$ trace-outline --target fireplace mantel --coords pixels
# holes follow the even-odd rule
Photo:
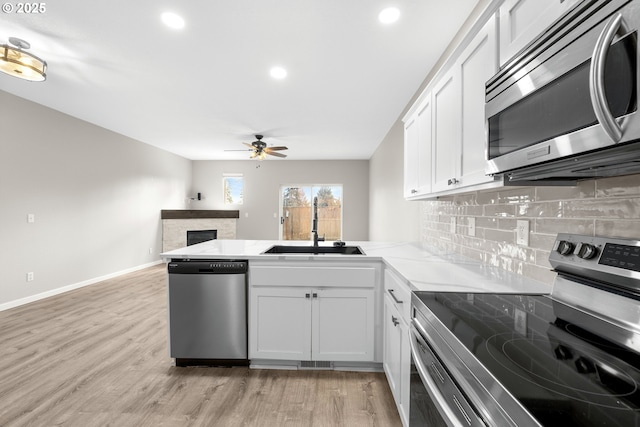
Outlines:
[[[161,216],[163,232],[163,252],[187,246],[186,245],[186,232],[193,230],[217,230],[217,239],[235,239],[236,235],[237,221],[239,217],[239,210],[161,210]]]
[[[189,219],[212,218],[239,218],[239,210],[161,210],[161,219]]]

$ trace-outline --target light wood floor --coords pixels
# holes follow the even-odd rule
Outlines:
[[[167,337],[166,292],[164,264],[0,313],[0,426],[321,426],[400,426],[400,421],[384,373],[254,370],[246,368],[175,368],[168,354]]]

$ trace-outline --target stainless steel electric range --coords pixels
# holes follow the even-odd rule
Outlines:
[[[640,427],[640,241],[625,239],[559,234],[549,258],[557,276],[550,295],[413,292],[411,324],[412,363],[415,367],[411,384],[411,425],[428,425],[547,426],[613,426]]]

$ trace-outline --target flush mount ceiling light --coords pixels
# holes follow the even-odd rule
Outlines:
[[[46,78],[46,71],[47,65],[45,61],[25,51],[30,48],[30,44],[22,39],[10,37],[9,44],[4,44],[0,45],[0,71],[19,78],[30,81],[44,81]]]
[[[284,79],[287,75],[287,70],[282,67],[277,66],[272,68],[271,67],[270,74],[271,76],[276,79]]]
[[[379,21],[384,24],[390,24],[395,22],[399,19],[400,13],[399,9],[398,9],[394,7],[390,7],[381,11],[378,16]]]
[[[161,18],[164,24],[173,29],[180,29],[184,28],[185,24],[184,19],[180,16],[174,13],[170,12],[166,12],[161,15]]]

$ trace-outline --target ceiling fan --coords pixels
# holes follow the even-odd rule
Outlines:
[[[287,157],[286,155],[278,152],[279,151],[289,149],[285,146],[267,147],[266,143],[262,141],[263,135],[255,135],[256,140],[251,143],[247,143],[243,142],[243,144],[249,147],[248,149],[244,150],[224,150],[227,151],[251,151],[250,158],[257,158],[258,160],[262,160],[266,158],[266,155],[270,155],[283,158]]]

